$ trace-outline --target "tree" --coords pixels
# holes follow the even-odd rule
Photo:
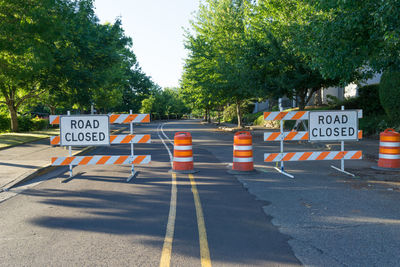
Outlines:
[[[65,5],[63,2],[52,0],[22,0],[8,1],[2,0],[0,3],[0,75],[0,94],[3,99],[0,102],[6,105],[9,111],[11,118],[11,127],[12,131],[18,131],[18,126],[17,113],[22,104],[29,100],[42,94],[45,90],[40,79],[48,69],[52,68],[53,58],[51,51],[59,37],[58,33],[62,23],[59,21],[59,15]]]
[[[139,109],[141,100],[148,94],[150,89],[154,84],[141,70],[132,49],[132,40],[124,34],[120,18],[113,23],[100,24],[95,14],[92,0],[22,0],[10,1],[0,0],[0,76],[0,102],[7,105],[11,118],[13,131],[18,131],[17,113],[23,104],[33,99],[46,105],[53,114],[58,107],[77,107],[82,112],[88,111],[93,102],[100,111],[106,112],[116,109],[125,111],[130,108]]]
[[[299,99],[299,108],[304,109],[314,93],[323,87],[327,87],[338,84],[338,80],[334,79],[324,78],[318,69],[313,69],[311,66],[312,59],[299,51],[295,45],[299,27],[297,25],[303,25],[311,14],[307,6],[301,5],[301,1],[293,0],[284,2],[276,0],[260,0],[255,8],[251,18],[250,27],[251,38],[249,42],[249,56],[247,60],[250,61],[253,66],[257,66],[259,74],[254,77],[261,89],[268,94],[276,95],[294,97]]]
[[[389,118],[394,122],[400,122],[400,110],[399,106],[400,94],[400,71],[387,71],[382,74],[379,90],[379,96],[381,104]]]
[[[387,70],[399,70],[400,66],[400,7],[397,1],[377,1],[373,0],[359,1],[325,1],[308,0],[303,3],[313,10],[312,14],[309,18],[308,23],[300,26],[297,47],[306,54],[312,58],[312,66],[320,70],[324,76],[334,79],[339,78],[344,84],[355,80],[368,78],[375,72],[381,72]]]
[[[146,113],[155,113],[161,117],[165,116],[169,118],[169,116],[173,115],[177,118],[181,117],[184,114],[190,112],[190,110],[181,98],[178,92],[178,88],[164,88],[164,90],[155,90],[151,96],[147,98],[142,101],[142,106],[139,112]]]
[[[78,5],[75,12],[69,17],[70,21],[59,62],[60,66],[58,75],[64,77],[67,82],[63,92],[70,100],[71,105],[76,105],[83,113],[94,103],[97,109],[104,112],[113,111],[126,111],[130,109],[138,111],[144,94],[148,95],[153,83],[141,70],[132,49],[132,40],[125,35],[120,18],[113,23],[99,24],[98,19],[94,14],[92,1],[82,0]]]
[[[186,89],[192,88],[195,92],[203,92],[202,97],[212,96],[210,97],[220,96],[226,101],[231,101],[235,103],[237,107],[238,125],[240,128],[242,119],[240,108],[242,101],[254,96],[255,92],[250,85],[251,83],[247,75],[248,71],[243,63],[243,55],[246,26],[246,15],[247,9],[250,5],[250,1],[242,0],[238,1],[228,0],[219,1],[213,0],[208,0],[201,4],[196,17],[192,23],[193,35],[187,35],[187,47],[191,53],[186,63],[184,82]],[[187,87],[190,83],[192,87]]]

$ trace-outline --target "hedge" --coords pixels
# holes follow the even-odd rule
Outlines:
[[[400,109],[399,105],[400,101],[400,71],[388,71],[383,73],[380,83],[380,88],[379,93],[380,101],[389,118],[393,121],[400,122]]]
[[[28,116],[20,116],[19,118],[18,116],[18,121],[19,131],[21,132],[36,131],[40,130],[47,129],[49,125],[49,123],[48,119],[42,119],[37,117],[33,118],[32,118]],[[11,130],[11,119],[4,115],[0,115],[0,132],[10,132]]]
[[[339,101],[338,103],[334,105],[329,107],[329,109],[338,110],[343,106],[347,109],[363,109],[363,116],[369,116],[371,115],[376,116],[382,114],[385,112],[379,100],[379,84],[369,85],[359,88],[359,96],[354,98],[350,98],[343,101]]]

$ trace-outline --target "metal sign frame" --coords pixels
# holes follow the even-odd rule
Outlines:
[[[80,117],[107,117],[107,130],[108,134],[105,139],[109,143],[99,144],[78,144],[73,146],[111,146],[110,124],[130,124],[130,135],[112,136],[120,140],[117,142],[113,142],[113,144],[122,144],[129,143],[131,152],[129,156],[106,156],[108,155],[100,156],[98,155],[82,157],[72,157],[72,144],[64,144],[61,146],[68,146],[69,153],[69,157],[56,157],[52,158],[52,166],[69,165],[70,180],[73,176],[73,165],[121,164],[131,164],[131,175],[127,178],[127,183],[139,173],[134,168],[134,164],[143,164],[151,162],[151,155],[134,155],[134,143],[150,143],[151,139],[150,135],[143,135],[145,140],[142,142],[133,138],[133,123],[150,123],[150,114],[133,114],[131,109],[129,114],[94,115],[77,115],[71,116],[70,111],[67,111],[67,115],[54,115],[50,116],[49,121],[50,124],[60,124],[60,136],[56,136],[50,137],[50,143],[53,145],[61,145],[62,126],[61,122],[63,117],[69,117],[67,118],[75,117],[79,118]],[[124,142],[117,137],[129,138],[129,142]]]
[[[314,111],[290,111],[284,112],[282,106],[282,100],[280,97],[279,102],[279,112],[264,112],[264,120],[277,120],[281,121],[280,126],[280,130],[279,134],[271,135],[264,134],[264,141],[280,141],[280,153],[276,154],[284,154],[284,141],[297,140],[304,140],[305,135],[308,134],[309,136],[310,127],[307,132],[284,132],[282,120],[298,120],[296,121],[309,120],[309,113]],[[334,140],[336,141],[340,141],[341,145],[341,151],[335,151],[341,154],[339,158],[341,162],[340,168],[331,165],[332,168],[346,174],[354,177],[355,175],[344,170],[344,162],[343,155],[348,152],[357,152],[361,154],[358,154],[356,159],[361,159],[362,157],[362,151],[344,151],[344,140]],[[295,177],[291,174],[285,172],[284,166],[284,162],[283,157],[280,161],[276,161],[277,166],[273,167],[279,172],[291,178]],[[357,140],[361,138],[362,132],[358,130],[358,122],[359,118],[362,118],[362,110],[349,110],[356,112],[357,129],[356,134]],[[344,106],[342,106],[341,110],[327,111],[325,112],[339,112],[344,111]],[[264,160],[266,163],[266,154],[264,154]],[[308,136],[306,140],[310,141]],[[291,155],[295,153],[293,153],[286,153]],[[280,163],[280,168],[278,167],[278,163]],[[354,141],[352,140],[345,140],[348,141]],[[333,141],[332,139],[327,141]],[[310,152],[304,152],[309,154]]]

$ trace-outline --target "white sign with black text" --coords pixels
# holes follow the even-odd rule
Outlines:
[[[309,141],[337,141],[354,140],[358,140],[358,112],[355,110],[348,110],[344,111],[309,111]]]
[[[109,117],[106,115],[79,115],[75,116],[60,116],[60,146],[84,146],[93,145],[97,146],[106,145],[110,145],[109,124]]]

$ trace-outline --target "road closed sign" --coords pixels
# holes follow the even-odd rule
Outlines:
[[[354,140],[358,140],[358,112],[354,110],[350,110],[346,111],[309,111],[309,141],[337,141]]]
[[[108,145],[110,144],[109,127],[109,117],[106,115],[80,115],[76,116],[60,116],[60,146],[81,146],[96,145],[94,146]]]

